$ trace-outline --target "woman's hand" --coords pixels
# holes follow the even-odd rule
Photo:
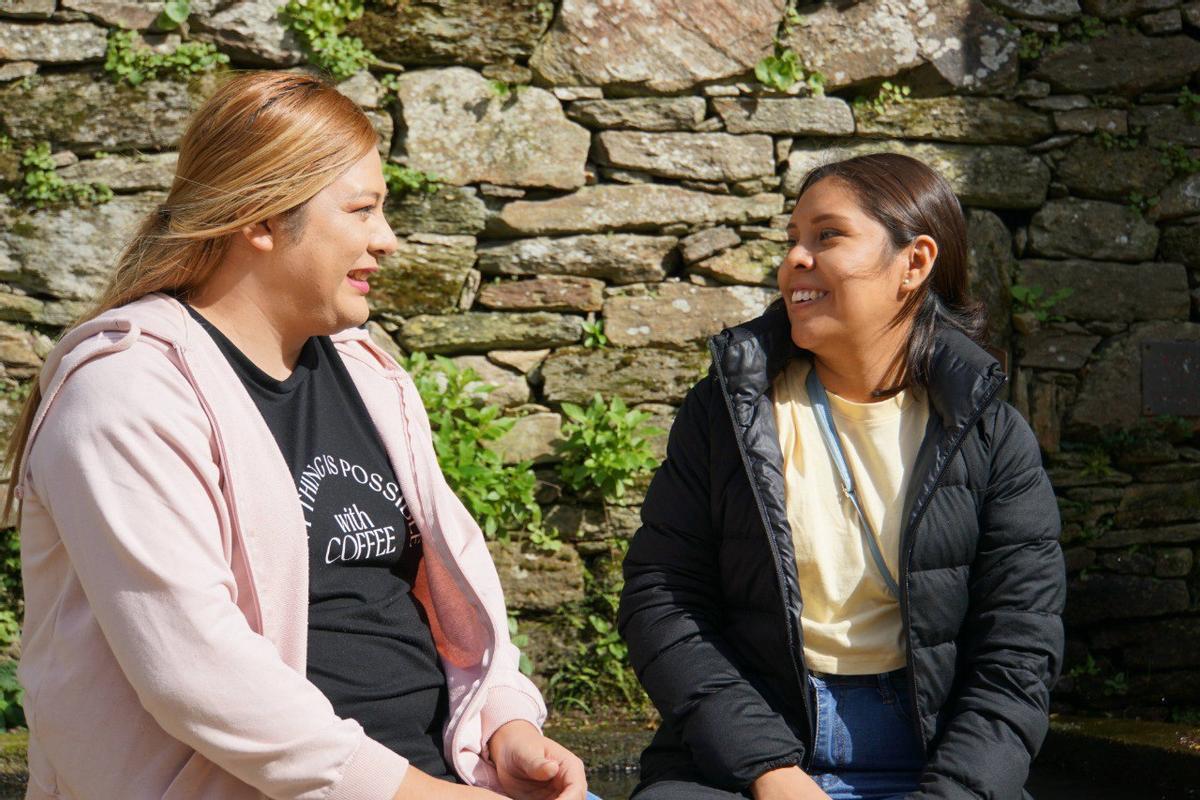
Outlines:
[[[813,779],[798,767],[793,766],[768,771],[755,780],[750,787],[753,800],[829,800],[828,796]]]
[[[516,800],[585,800],[586,782],[583,762],[566,748],[541,734],[535,726],[526,721],[514,720],[503,725],[494,732],[488,743],[490,757],[497,770],[501,787],[505,793]]]

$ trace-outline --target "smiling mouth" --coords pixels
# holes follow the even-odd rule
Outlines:
[[[793,292],[791,296],[791,300],[794,305],[803,305],[818,301],[829,294],[827,291],[817,290],[798,289]]]

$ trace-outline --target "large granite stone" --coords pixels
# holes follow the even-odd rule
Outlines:
[[[805,140],[796,144],[789,155],[781,189],[787,197],[795,197],[807,173],[817,166],[866,153],[881,152],[903,153],[921,160],[942,174],[965,205],[989,208],[1036,208],[1044,203],[1050,180],[1050,169],[1037,157],[1020,148],[1005,146],[977,146],[957,144],[913,143],[887,140],[846,144],[842,142]]]
[[[1008,15],[1019,18],[1052,22],[1066,22],[1076,18],[1081,12],[1079,0],[992,0],[991,5],[998,10]]]
[[[678,97],[652,97],[581,100],[570,104],[567,109],[567,117],[590,128],[607,129],[618,129],[625,128],[649,131],[684,131],[693,130],[703,122],[706,112],[706,102],[703,97],[693,96]]]
[[[538,235],[619,231],[654,231],[668,225],[679,224],[699,226],[725,223],[740,224],[757,220],[766,220],[782,211],[783,197],[777,194],[765,193],[747,197],[727,196],[657,184],[624,186],[606,185],[586,187],[569,195],[545,201],[518,200],[508,204],[489,223],[489,231],[502,236]]]
[[[399,117],[404,129],[400,146],[408,166],[434,175],[447,183],[458,184],[485,182],[501,185],[571,189],[584,185],[584,167],[590,143],[589,131],[565,119],[559,102],[550,92],[529,86],[502,98],[478,72],[460,67],[437,70],[422,70],[405,74],[398,79]]]
[[[602,309],[604,282],[596,279],[572,276],[550,276],[523,280],[510,280],[491,282],[482,287],[477,300],[478,304],[488,309],[524,311],[528,310],[594,312]]]
[[[1200,147],[1200,121],[1181,107],[1170,105],[1136,106],[1129,111],[1129,124],[1142,129],[1146,142],[1152,146],[1177,143],[1187,147]]]
[[[1116,20],[1132,18],[1140,14],[1173,8],[1179,4],[1174,0],[1082,0],[1081,5],[1085,13],[1107,20]]]
[[[968,209],[966,215],[968,239],[967,264],[970,296],[984,305],[988,313],[987,342],[1002,349],[1008,349],[1011,338],[1012,330],[1010,289],[1016,262],[1012,247],[1012,237],[1002,220],[995,213],[982,209]]]
[[[1164,188],[1157,206],[1153,211],[1158,220],[1171,220],[1200,214],[1200,173],[1194,173],[1180,178]]]
[[[1186,611],[1189,606],[1187,584],[1182,580],[1163,580],[1143,576],[1097,573],[1072,580],[1068,588],[1070,599],[1064,616],[1068,625],[1087,625],[1109,620],[1162,616],[1170,613]]]
[[[1192,521],[1200,519],[1200,481],[1184,481],[1186,482],[1134,484],[1126,488],[1114,520],[1116,526],[1121,528],[1150,526]]]
[[[8,321],[23,322],[62,328],[68,326],[80,317],[87,308],[88,303],[83,301],[49,301],[14,292],[2,291],[0,295],[0,319]],[[0,243],[0,253],[4,245]]]
[[[914,4],[899,0],[867,0],[853,4],[824,4],[805,16],[805,24],[795,27],[785,43],[797,52],[809,69],[820,71],[826,78],[826,88],[836,89],[869,82],[908,72],[910,81],[942,89],[965,92],[991,91],[1013,85],[1017,77],[1019,32],[978,0],[931,0]]]
[[[1103,93],[1135,95],[1150,91],[1174,89],[1188,80],[1200,67],[1200,42],[1188,36],[1147,37],[1122,31],[1098,39],[1070,43],[1040,59],[1032,77],[1049,82],[1055,91],[1063,93]]]
[[[1022,337],[1021,341],[1022,351],[1019,362],[1022,367],[1031,367],[1064,370],[1075,370],[1084,366],[1101,340],[1100,336],[1090,334],[1079,326],[1073,326],[1068,330],[1064,330],[1059,327],[1040,328],[1032,334]]]
[[[1183,264],[1191,270],[1200,269],[1200,224],[1189,224],[1187,225],[1173,225],[1164,227],[1161,232],[1159,248],[1159,259]]]
[[[486,206],[473,187],[440,186],[433,193],[421,191],[390,194],[385,209],[385,215],[396,234],[401,235],[420,232],[453,235],[458,234],[475,235],[484,229],[487,216]]]
[[[546,400],[553,403],[569,402],[586,404],[597,391],[605,397],[620,396],[629,404],[648,402],[680,404],[689,388],[704,376],[710,359],[707,353],[698,349],[685,351],[650,348],[624,349],[615,348],[593,349],[576,347],[560,350],[550,355],[542,365],[543,389]]]
[[[675,179],[734,182],[775,174],[774,146],[771,137],[764,135],[737,136],[723,133],[653,133],[622,131],[606,131],[597,135],[594,156],[599,163]]]
[[[553,553],[536,549],[519,541],[504,542],[492,540],[487,545],[504,591],[504,598],[508,607],[526,611],[553,611],[568,603],[582,601],[584,597],[584,581],[583,564],[577,551],[570,544],[564,544]]]
[[[1079,138],[1068,146],[1056,159],[1054,169],[1057,178],[1075,195],[1090,198],[1123,201],[1133,192],[1146,197],[1154,196],[1171,180],[1171,168],[1163,164],[1161,153],[1154,149],[1143,147],[1128,149],[1114,147],[1106,148],[1091,138]]]
[[[405,316],[423,314],[448,314],[461,309],[464,290],[471,282],[471,273],[475,258],[475,239],[470,236],[455,236],[432,234],[415,234],[399,241],[396,251],[380,259],[380,271],[371,277],[371,291],[368,297],[372,309],[377,312],[387,311]]]
[[[89,23],[35,24],[0,22],[0,61],[31,61],[50,64],[73,63],[102,60],[106,54],[106,29]]]
[[[211,13],[195,13],[189,20],[195,31],[194,38],[213,43],[238,62],[256,66],[271,67],[290,66],[302,62],[304,54],[295,34],[279,15],[280,0],[242,0],[231,4],[221,4]]]
[[[824,97],[786,98],[741,97],[737,98],[714,98],[713,103],[714,110],[723,121],[728,131],[735,134],[756,133],[782,134],[800,136],[825,135],[849,135],[855,133],[855,120],[848,104],[839,98]]]
[[[617,284],[661,281],[673,267],[675,245],[679,242],[675,237],[622,234],[609,234],[543,238],[521,239],[510,242],[487,242],[479,248],[478,268],[486,275],[570,275],[601,279]]]
[[[708,337],[726,328],[760,316],[771,301],[778,295],[776,291],[759,287],[739,286],[707,288],[685,283],[664,283],[647,289],[631,287],[611,294],[604,303],[605,334],[614,345],[636,347],[694,348]]]
[[[49,349],[50,342],[44,335],[7,322],[0,322],[0,364],[3,368],[4,375],[15,378],[29,378],[37,375],[43,365],[43,357]]]
[[[513,464],[525,461],[531,461],[536,464],[553,463],[562,459],[556,450],[556,445],[562,441],[561,432],[561,415],[553,412],[536,412],[518,418],[508,432],[496,440],[485,442],[484,446],[500,453],[505,464]]]
[[[36,19],[47,19],[54,13],[56,6],[56,0],[0,0],[0,17],[6,17]]]
[[[1033,255],[1068,258],[1075,257],[1102,260],[1140,262],[1153,259],[1157,249],[1159,233],[1157,227],[1147,222],[1138,211],[1130,206],[1075,198],[1049,200],[1033,217],[1029,226],[1029,252]]]
[[[1055,130],[1049,115],[1014,102],[992,97],[953,97],[913,98],[885,105],[880,111],[866,105],[856,108],[857,135],[865,137],[934,140],[979,144],[1032,144],[1050,136]]]
[[[559,531],[563,538],[573,542],[589,542],[631,538],[641,525],[639,509],[617,505],[599,506],[582,506],[559,504],[548,509],[544,517],[545,524]]]
[[[476,65],[520,61],[528,58],[539,38],[545,31],[554,12],[553,4],[534,0],[424,0],[416,3],[367,4],[364,15],[346,28],[347,35],[357,36],[378,56],[389,61],[405,64],[463,64]]]
[[[721,226],[714,228],[709,228],[699,231],[684,238],[679,243],[680,251],[683,261],[687,264],[692,264],[735,246],[739,244],[741,240],[737,233],[729,227]]]
[[[1142,343],[1149,341],[1200,341],[1200,324],[1181,322],[1152,322],[1132,326],[1129,333],[1113,337],[1097,355],[1082,377],[1078,396],[1067,417],[1067,431],[1082,438],[1098,431],[1130,428],[1144,421],[1140,391],[1142,368],[1141,357]]]
[[[741,245],[707,258],[692,265],[689,271],[710,277],[722,283],[776,287],[778,266],[787,252],[787,244],[766,240],[750,240]]]
[[[1121,649],[1127,665],[1148,669],[1153,671],[1195,666],[1200,666],[1200,625],[1195,618],[1176,619],[1129,623],[1118,626],[1106,626],[1097,630],[1091,637],[1092,647],[1098,649]]]
[[[112,268],[124,242],[163,198],[158,193],[116,197],[107,203],[88,208],[69,206],[26,213],[0,203],[0,279],[11,281],[28,289],[71,300],[93,300],[108,282]]]
[[[81,12],[97,19],[108,25],[133,30],[144,30],[152,27],[166,4],[161,0],[62,0],[61,5],[64,10]]]
[[[175,146],[183,133],[189,116],[215,86],[215,78],[208,74],[186,83],[170,80],[147,81],[136,87],[114,83],[94,71],[34,75],[28,81],[28,90],[20,82],[0,88],[0,123],[15,140],[48,140],[79,153],[135,149],[160,150]]]
[[[560,347],[578,342],[582,334],[582,318],[544,312],[512,313],[465,312],[461,314],[439,316],[423,315],[413,317],[405,321],[400,329],[399,342],[409,351],[417,350],[429,353],[483,353],[496,349],[536,349],[546,347]]]
[[[1073,259],[1058,261],[1032,259],[1020,261],[1020,284],[1043,287],[1043,297],[1048,297],[1063,289],[1071,289],[1072,293],[1053,307],[1049,312],[1079,322],[1096,321],[1127,322],[1151,320],[1188,319],[1187,273],[1182,265],[1153,262],[1137,264],[1086,261]]]
[[[550,84],[608,86],[667,94],[750,71],[759,60],[773,52],[773,40],[784,10],[785,0],[661,0],[651,3],[634,0],[610,0],[601,6],[590,0],[563,0],[554,24],[538,46],[529,63],[540,80]]]
[[[118,192],[130,192],[152,190],[169,190],[174,179],[178,153],[165,152],[127,156],[113,155],[102,158],[86,159],[58,170],[59,175],[68,182],[101,183]]]
[[[466,393],[476,397],[480,403],[486,403],[496,405],[502,408],[510,408],[527,404],[531,398],[530,386],[524,375],[497,365],[484,356],[478,355],[465,355],[450,359],[462,371],[471,370],[480,380],[469,383],[465,386]]]

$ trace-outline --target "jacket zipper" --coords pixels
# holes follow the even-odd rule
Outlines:
[[[937,473],[932,488],[925,494],[915,517],[907,530],[907,541],[901,563],[901,610],[905,636],[906,668],[909,685],[913,725],[919,741],[925,746],[923,723],[917,705],[917,695],[916,676],[914,668],[909,600],[909,568],[917,528],[950,463],[961,447],[968,433],[1007,381],[1001,379],[988,393],[962,427]]]
[[[475,608],[479,617],[487,621],[486,628],[489,641],[489,647],[493,655],[484,668],[484,672],[476,684],[471,694],[464,702],[463,709],[459,716],[460,723],[451,737],[451,747],[450,760],[453,767],[458,749],[457,745],[458,733],[461,728],[461,721],[470,716],[481,697],[486,697],[486,692],[489,688],[488,683],[497,649],[497,637],[489,616],[474,588],[466,578],[458,563],[440,536],[427,537],[437,542],[436,546],[441,548],[443,560],[450,564],[461,587],[467,587],[464,593]],[[412,440],[404,391],[399,377],[392,376],[401,404],[401,421],[403,426],[405,441],[411,460]],[[415,463],[411,468],[416,477]],[[486,743],[481,744],[486,750]]]
[[[808,743],[800,765],[807,773],[813,761],[816,738],[816,727],[809,696],[807,667],[803,658],[802,643],[794,638],[786,598],[786,582],[778,550],[757,482],[754,478],[749,459],[741,434],[737,432],[738,424],[727,382],[716,351],[715,343],[710,343],[709,347],[731,422],[735,429],[735,439],[752,491],[777,571],[776,577],[780,588],[784,627],[787,634],[789,650],[795,675],[801,695],[808,731]]]

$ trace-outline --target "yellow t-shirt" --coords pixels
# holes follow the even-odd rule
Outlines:
[[[774,408],[783,460],[787,511],[793,538],[803,605],[804,656],[811,669],[834,674],[877,674],[905,666],[904,637],[899,601],[891,596],[864,539],[861,522],[851,500],[843,493],[834,462],[823,442],[804,382],[812,365],[807,358],[796,358],[773,383]],[[878,402],[856,403],[827,392],[834,421],[862,505],[892,576],[899,578],[899,551],[904,499],[930,412],[925,392],[915,388]]]

